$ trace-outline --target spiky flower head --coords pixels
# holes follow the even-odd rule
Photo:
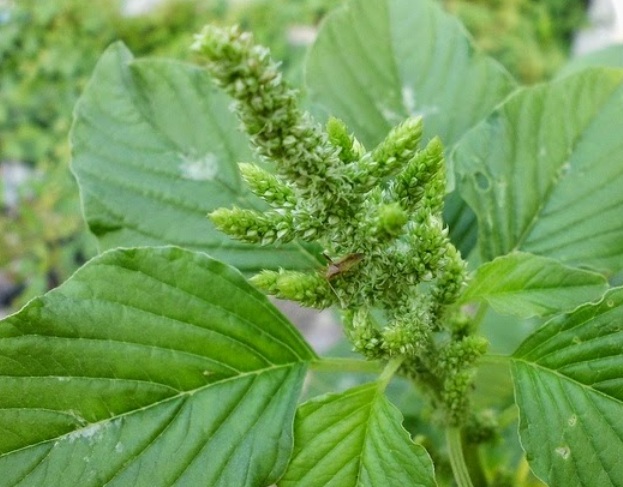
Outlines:
[[[288,86],[265,48],[255,45],[251,36],[236,28],[224,29],[208,26],[195,39],[194,50],[203,56],[208,70],[217,82],[235,101],[236,111],[259,157],[272,162],[277,174],[273,174],[256,165],[244,164],[239,168],[251,191],[273,207],[265,212],[237,208],[216,210],[209,216],[217,227],[234,238],[263,244],[287,242],[296,239],[320,244],[328,260],[326,266],[309,272],[264,271],[250,280],[256,286],[277,297],[295,300],[307,306],[322,307],[338,304],[344,311],[347,335],[357,350],[372,359],[404,357],[410,368],[407,373],[439,388],[438,395],[452,423],[464,418],[471,379],[471,367],[484,348],[462,336],[455,342],[456,303],[465,280],[465,264],[449,239],[442,217],[445,188],[444,153],[440,139],[434,138],[422,149],[423,120],[419,117],[409,118],[395,128],[372,150],[367,151],[342,120],[330,118],[324,129],[299,108],[295,91]],[[434,333],[444,333],[452,338],[450,344],[440,348]],[[371,318],[372,309],[384,311],[386,318],[380,322]]]

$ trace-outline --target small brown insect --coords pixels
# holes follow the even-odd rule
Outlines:
[[[323,254],[325,258],[330,262],[326,270],[325,275],[326,280],[330,280],[346,272],[352,268],[360,262],[364,257],[364,253],[352,253],[342,258],[336,262],[334,262],[325,254]]]

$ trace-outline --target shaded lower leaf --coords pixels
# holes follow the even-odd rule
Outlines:
[[[513,252],[482,265],[478,268],[461,298],[461,302],[486,301],[499,313],[510,314],[525,318],[567,311],[587,302],[600,298],[608,288],[606,279],[600,274],[567,266],[555,260],[522,252]]]
[[[295,450],[286,474],[279,483],[279,487],[294,486],[301,487],[324,486],[387,486],[391,485],[436,486],[431,459],[424,448],[412,442],[407,432],[402,426],[402,415],[387,399],[378,383],[373,383],[357,387],[338,394],[327,395],[312,400],[300,406],[295,421]]]
[[[454,191],[446,196],[443,213],[444,222],[448,225],[450,237],[452,242],[461,253],[464,258],[468,257],[473,249],[476,245],[478,232],[476,216],[469,206],[465,204],[458,192]]]
[[[263,486],[275,481],[285,468],[292,446],[292,421],[307,362],[315,355],[285,318],[236,271],[206,256],[176,248],[113,250],[90,262],[61,287],[29,303],[22,311],[0,322],[0,403],[0,485],[121,485],[166,486],[170,485]]]
[[[583,306],[570,314],[550,321],[526,340],[515,353],[512,359],[512,370],[517,402],[520,409],[520,430],[521,440],[532,468],[537,475],[552,486],[623,486],[623,464],[620,459],[623,448],[623,356],[623,288],[617,288],[606,294],[600,303]]]
[[[480,333],[488,340],[489,344],[488,352],[493,354],[511,355],[523,341],[544,322],[535,318],[531,319],[524,319],[508,314],[503,315],[490,308],[487,311],[478,328]]]

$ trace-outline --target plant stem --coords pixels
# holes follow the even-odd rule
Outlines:
[[[383,364],[378,361],[369,361],[357,359],[330,357],[322,358],[315,361],[311,362],[310,367],[312,370],[322,372],[347,372],[370,373],[379,374],[383,369]]]
[[[480,487],[485,487],[489,485],[482,464],[480,453],[479,445],[467,445],[463,438],[462,444],[465,461],[470,477],[473,481],[474,484]]]
[[[456,427],[446,428],[446,440],[448,448],[450,461],[455,480],[458,487],[473,487],[473,486],[463,454],[461,436],[461,430]]]
[[[404,357],[394,358],[388,362],[379,379],[379,388],[384,390],[389,382],[400,366],[404,360]]]

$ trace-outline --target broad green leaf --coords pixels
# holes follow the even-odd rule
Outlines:
[[[424,140],[439,135],[448,151],[468,129],[483,118],[514,89],[515,83],[509,74],[494,60],[476,51],[463,27],[455,18],[444,12],[436,2],[425,0],[354,0],[327,17],[309,54],[306,67],[306,80],[311,98],[317,110],[343,119],[365,146],[372,147],[381,141],[392,127],[410,116],[422,115],[424,119]],[[445,216],[450,225],[451,236],[466,256],[475,242],[475,217],[458,196],[448,200]],[[453,174],[449,171],[451,186]]]
[[[109,251],[87,264],[60,288],[30,302],[25,308],[0,323],[0,485],[82,486],[150,486],[191,485],[263,487],[277,480],[284,470],[292,448],[292,422],[307,363],[315,355],[288,321],[235,270],[204,255],[177,248],[143,248]]]
[[[498,312],[504,314],[511,314],[524,318],[539,316],[570,310],[581,304],[597,299],[608,289],[607,281],[601,274],[565,266],[556,260],[521,252],[514,252],[482,265],[478,268],[461,298],[461,302],[486,301]]]
[[[331,394],[314,399],[300,406],[295,419],[295,450],[286,474],[279,483],[280,487],[294,486],[298,487],[397,486],[436,486],[432,463],[424,447],[413,443],[401,424],[402,415],[387,399],[378,383],[371,383],[351,389],[339,394]]]
[[[344,120],[365,145],[374,145],[381,141],[392,127],[409,116],[420,115],[424,117],[425,139],[439,135],[447,148],[451,147],[465,131],[487,115],[493,107],[509,94],[515,85],[511,77],[497,62],[475,50],[463,26],[432,1],[392,0],[352,0],[328,17],[309,54],[306,69],[306,79],[312,100],[323,110]]]
[[[515,353],[512,359],[512,369],[517,403],[520,409],[520,435],[530,463],[535,473],[551,486],[623,486],[623,463],[620,458],[623,447],[623,348],[623,287],[608,292],[600,303],[586,305],[568,315],[553,319],[527,339]]]
[[[487,261],[516,249],[558,259],[573,266],[587,266],[600,270],[613,272],[623,267],[623,140],[623,70],[594,69],[547,84],[526,89],[511,97],[484,121],[464,137],[454,152],[456,168],[461,178],[460,191],[478,217],[480,252]]]
[[[238,123],[229,109],[230,100],[215,89],[204,70],[179,62],[159,60],[134,60],[130,52],[119,42],[111,46],[100,59],[92,78],[76,108],[71,137],[73,156],[72,168],[79,182],[87,223],[103,248],[172,244],[194,250],[204,251],[245,271],[279,267],[304,268],[314,264],[314,258],[300,246],[293,244],[277,248],[254,246],[234,241],[214,228],[206,215],[215,208],[235,205],[249,207],[260,204],[245,190],[238,173],[237,162],[249,161],[251,155],[248,142],[238,130]]]
[[[555,76],[559,78],[572,74],[587,68],[602,66],[603,67],[612,67],[623,68],[623,44],[615,44],[602,49],[572,58]]]

